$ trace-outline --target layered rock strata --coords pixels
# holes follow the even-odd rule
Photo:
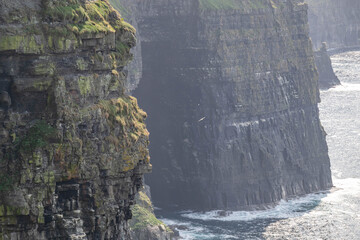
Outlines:
[[[0,239],[130,239],[130,233],[127,221],[132,217],[130,206],[134,204],[135,195],[142,185],[143,175],[151,170],[148,151],[148,134],[144,122],[146,115],[138,106],[136,99],[125,94],[126,74],[124,68],[133,57],[129,49],[135,45],[134,28],[122,20],[119,14],[105,1],[68,0],[64,1],[48,0],[14,1],[0,0],[0,148]]]
[[[133,60],[127,65],[125,69],[128,73],[126,84],[126,88],[127,92],[131,93],[138,85],[142,75],[142,69],[141,46],[141,39],[138,33],[137,38],[136,47],[130,50],[133,56]],[[128,22],[136,29],[138,29],[137,22],[137,18],[138,18],[136,9],[137,5],[136,1],[130,0],[109,0],[113,7],[120,12],[122,17]]]
[[[250,1],[216,0],[147,0],[137,1],[136,14],[142,49],[143,75],[135,95],[140,97],[142,106],[149,112],[148,126],[152,133],[150,150],[153,158],[154,172],[147,178],[155,204],[161,207],[176,207],[184,209],[248,209],[274,203],[281,199],[326,189],[332,186],[330,167],[324,131],[320,124],[317,105],[319,98],[317,77],[307,21],[307,5],[298,0],[255,0]]]

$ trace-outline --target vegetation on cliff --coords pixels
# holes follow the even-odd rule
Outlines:
[[[110,4],[106,1],[91,1],[81,4],[79,0],[53,1],[43,0],[41,12],[36,16],[41,19],[40,24],[27,20],[22,31],[11,31],[11,27],[5,30],[1,30],[0,41],[0,51],[16,50],[25,53],[41,53],[45,52],[47,48],[60,51],[65,50],[73,50],[83,44],[82,38],[88,38],[93,34],[101,33],[104,34],[116,33],[116,31],[123,32],[128,32],[135,33],[135,29],[129,24],[123,20]],[[49,22],[53,26],[48,26]],[[129,52],[130,46],[127,49]]]
[[[126,222],[131,216],[130,206],[134,204],[135,194],[142,185],[143,174],[151,170],[148,151],[149,137],[145,124],[146,113],[139,108],[136,99],[125,94],[124,87],[127,75],[123,68],[132,58],[130,50],[135,44],[135,29],[123,20],[107,1],[99,0],[91,1],[69,0],[62,1],[50,0],[41,0],[41,5],[32,1],[8,3],[0,2],[0,8],[3,14],[0,18],[0,60],[0,68],[2,85],[0,90],[6,92],[11,100],[6,108],[0,107],[0,193],[0,240],[15,236],[19,239],[70,238],[84,239],[105,238],[105,235],[129,237],[129,230]],[[22,228],[25,221],[27,228]]]

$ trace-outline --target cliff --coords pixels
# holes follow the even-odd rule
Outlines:
[[[310,35],[315,47],[320,48],[322,42],[326,42],[330,48],[340,48],[352,46],[359,46],[360,44],[359,40],[360,28],[360,18],[359,14],[360,8],[360,2],[357,0],[305,0],[309,5],[309,13]]]
[[[126,66],[125,70],[129,73],[127,78],[126,85],[126,90],[131,93],[137,87],[142,76],[142,68],[141,45],[141,39],[138,33],[137,35],[137,40],[136,47],[130,50],[133,56],[133,60]],[[130,0],[108,0],[114,8],[120,12],[122,17],[128,22],[136,29],[138,29],[137,20],[137,9],[136,11],[137,6],[136,1]]]
[[[141,99],[141,106],[149,112],[148,127],[152,133],[150,149],[154,171],[145,179],[151,187],[154,204],[160,207],[175,207],[183,209],[247,209],[276,203],[281,199],[326,189],[332,186],[330,167],[324,131],[320,124],[317,105],[319,98],[317,76],[307,21],[307,5],[298,0],[257,0],[253,1],[213,0],[148,0],[136,2],[136,19],[140,36],[143,72],[140,83],[134,94]],[[126,5],[127,1],[119,1]]]
[[[305,0],[309,5],[309,15],[310,35],[315,49],[320,49],[315,52],[316,64],[319,74],[319,84],[321,88],[326,88],[341,84],[335,75],[331,66],[330,54],[343,51],[350,50],[359,46],[360,22],[360,18],[358,14],[360,10],[360,2],[356,0],[345,0],[341,1],[333,0]],[[322,46],[324,41],[329,48],[330,52],[327,53],[323,51],[324,47]]]
[[[138,107],[136,99],[125,94],[127,72],[123,69],[133,57],[129,50],[135,45],[134,28],[122,20],[119,14],[105,1],[68,0],[64,1],[46,0],[14,1],[0,0],[0,120],[0,239],[130,239],[128,221],[132,216],[130,207],[134,204],[135,195],[142,185],[144,173],[150,172],[151,168],[148,151],[148,134],[144,121],[146,114]]]

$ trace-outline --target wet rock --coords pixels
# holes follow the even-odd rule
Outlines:
[[[228,216],[233,212],[229,211],[217,211],[217,213],[215,213],[219,216],[217,217],[224,217]]]

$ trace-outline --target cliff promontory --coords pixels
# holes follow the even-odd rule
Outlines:
[[[129,239],[130,235],[127,221],[132,215],[130,206],[134,204],[135,195],[143,183],[143,174],[151,170],[148,151],[148,134],[144,122],[146,115],[138,106],[135,98],[125,94],[125,81],[127,74],[124,68],[132,58],[130,50],[135,44],[134,28],[122,20],[119,14],[106,1],[66,0],[62,1],[52,0],[11,1],[0,0],[0,190],[0,239]]]
[[[134,93],[141,99],[141,105],[149,113],[148,126],[152,134],[150,150],[155,171],[145,179],[151,187],[153,200],[157,206],[187,209],[248,209],[274,203],[281,199],[326,189],[332,186],[329,160],[324,131],[320,124],[317,104],[319,100],[318,82],[308,25],[307,5],[301,0],[182,0],[148,0],[136,2],[135,14],[140,36],[143,72],[139,86]]]

